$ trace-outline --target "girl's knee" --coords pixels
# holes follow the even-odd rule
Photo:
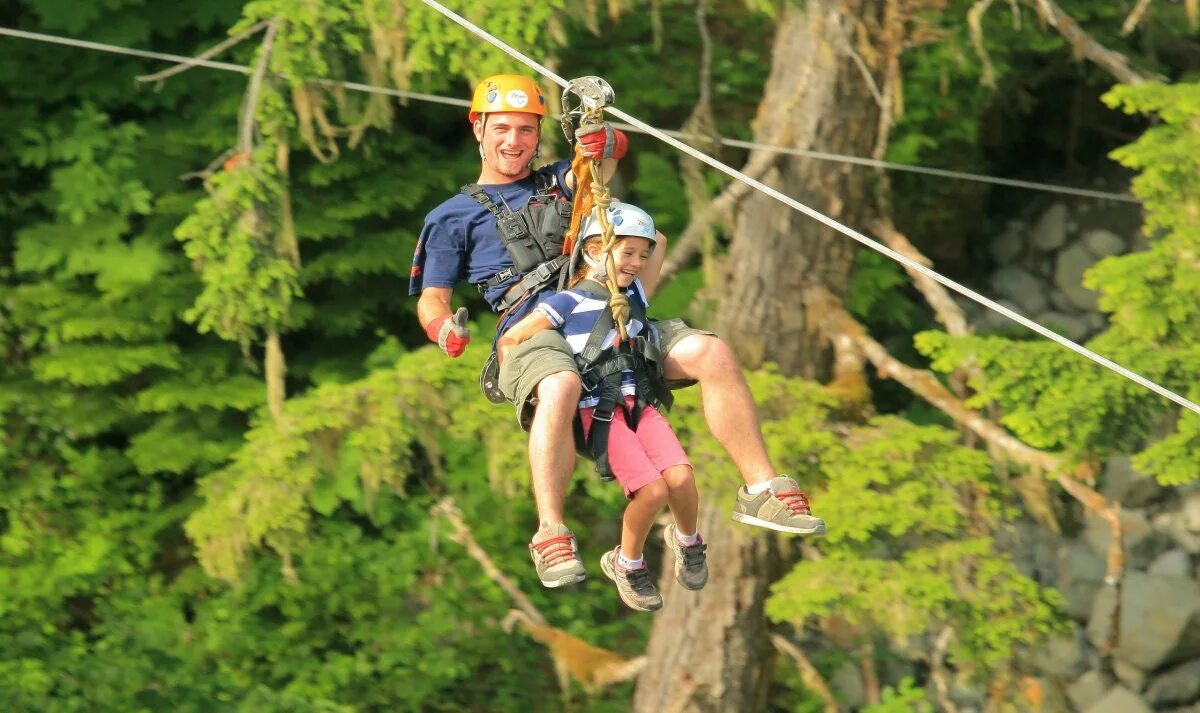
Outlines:
[[[648,505],[653,505],[656,503],[660,506],[666,504],[670,490],[668,485],[663,479],[650,482],[633,493],[634,498]]]
[[[689,465],[678,465],[666,469],[663,473],[663,478],[666,485],[670,491],[675,491],[696,488],[693,468]]]

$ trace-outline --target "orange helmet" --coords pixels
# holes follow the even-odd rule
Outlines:
[[[482,81],[475,89],[469,113],[469,121],[474,122],[481,113],[513,111],[531,113],[543,118],[546,113],[545,101],[540,88],[532,79],[521,75],[503,74],[490,76]]]

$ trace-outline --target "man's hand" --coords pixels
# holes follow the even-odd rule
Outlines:
[[[628,138],[624,132],[614,128],[606,121],[600,124],[581,127],[575,131],[576,137],[582,147],[585,154],[594,160],[611,159],[620,160],[626,155],[628,148]]]
[[[467,326],[468,310],[461,306],[453,316],[446,314],[432,320],[426,327],[426,333],[430,340],[436,343],[451,358],[457,357],[461,355],[470,341],[470,332]]]

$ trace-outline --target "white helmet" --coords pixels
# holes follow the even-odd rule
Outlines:
[[[657,246],[659,239],[653,219],[646,211],[632,204],[613,200],[607,210],[608,218],[613,227],[614,237],[640,237],[649,240],[651,255]],[[582,247],[591,237],[602,236],[603,230],[598,214],[599,207],[595,207],[590,215],[582,221],[575,247],[576,259],[571,261],[573,265],[577,264],[579,257],[602,276],[605,270],[605,262],[604,258],[592,259]]]

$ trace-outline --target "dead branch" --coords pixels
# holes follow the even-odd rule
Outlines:
[[[837,702],[824,679],[805,654],[788,639],[777,633],[770,633],[770,639],[772,643],[778,650],[787,655],[796,663],[805,686],[820,697],[824,702],[824,713],[837,713],[838,709]]]
[[[508,613],[500,625],[509,633],[518,622],[530,637],[546,646],[552,658],[563,695],[569,692],[569,678],[573,678],[589,693],[594,693],[606,686],[636,678],[645,667],[646,660],[644,656],[629,658],[592,644],[551,625],[527,597],[495,564],[487,553],[471,535],[461,512],[450,498],[445,498],[435,505],[431,512],[433,516],[445,519],[451,526],[450,539],[463,547],[480,566],[486,575],[506,592],[519,608]]]
[[[1139,24],[1152,0],[1140,0],[1127,17],[1122,26],[1120,32],[1121,36],[1126,36],[1133,32]]]
[[[1071,45],[1078,55],[1090,61],[1106,71],[1120,82],[1128,84],[1140,84],[1152,79],[1162,79],[1157,75],[1152,74],[1135,66],[1129,58],[1119,52],[1106,48],[1085,32],[1079,24],[1051,0],[1031,0],[1040,17],[1059,32]]]
[[[161,82],[170,77],[184,72],[240,43],[249,37],[267,27],[270,21],[266,20],[257,23],[241,33],[225,40],[196,56],[191,60],[173,66],[167,69],[153,74],[137,76],[135,80],[141,82]]]
[[[1105,646],[1111,651],[1119,631],[1120,622],[1119,601],[1125,563],[1120,504],[1107,498],[1085,483],[1094,479],[1094,465],[1081,464],[1073,474],[1067,474],[1065,465],[1058,456],[1030,447],[981,414],[969,408],[929,372],[911,367],[894,358],[885,348],[869,336],[865,328],[846,311],[837,298],[818,285],[806,290],[805,304],[819,305],[818,311],[826,315],[819,326],[831,339],[836,335],[847,335],[881,375],[892,378],[978,436],[997,454],[1034,472],[1017,489],[1031,516],[1053,531],[1059,531],[1058,523],[1045,504],[1044,483],[1037,473],[1050,473],[1065,491],[1083,505],[1085,509],[1105,519],[1110,524],[1111,534],[1106,566],[1106,583],[1116,588],[1117,597]]]
[[[968,11],[967,17],[970,39],[982,66],[980,83],[991,89],[996,89],[994,69],[984,43],[981,21],[983,16],[990,7],[994,0],[977,0]]]
[[[256,115],[262,83],[267,71],[268,64],[274,41],[278,28],[279,18],[275,17],[269,21],[259,57],[250,80],[239,121],[239,139],[237,147],[239,153],[248,154],[252,153],[254,142],[254,134],[256,127]]]
[[[930,660],[930,676],[935,686],[938,702],[942,710],[948,713],[958,713],[958,708],[949,697],[949,685],[947,679],[948,673],[945,666],[945,656],[948,645],[954,634],[953,628],[946,624],[934,640]]]
[[[970,335],[974,332],[968,323],[962,310],[943,286],[928,276],[905,265],[905,270],[913,280],[915,285],[934,311],[936,320],[943,325],[949,334],[956,336]],[[933,264],[896,228],[890,217],[882,217],[873,223],[872,230],[892,249],[918,263],[930,268]]]
[[[508,594],[522,611],[533,623],[543,626],[548,624],[547,620],[520,589],[497,567],[483,548],[475,541],[465,523],[461,512],[454,503],[453,498],[445,498],[433,508],[432,514],[445,519],[451,525],[452,531],[449,538],[463,547],[472,558],[482,567],[485,574]]]

